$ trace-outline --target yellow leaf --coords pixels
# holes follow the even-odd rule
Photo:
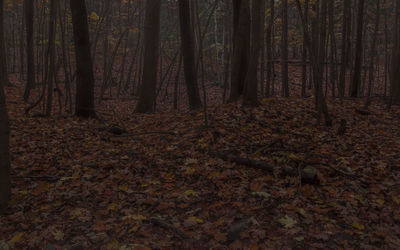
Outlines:
[[[127,191],[129,189],[128,185],[121,185],[120,187],[119,185],[119,190],[123,191]]]
[[[204,221],[200,218],[193,216],[192,216],[187,219],[190,221],[194,221],[199,223],[203,223]]]
[[[122,220],[126,221],[125,220],[141,221],[146,220],[146,217],[140,214],[136,215],[128,215],[123,217]]]
[[[24,233],[20,233],[16,235],[8,242],[14,244],[19,242],[21,241],[23,236],[24,236]]]
[[[197,196],[197,192],[193,190],[187,190],[184,192],[185,196]]]
[[[293,154],[295,153],[291,153],[288,155],[288,159],[293,160],[302,160],[302,157],[299,155]]]
[[[294,225],[298,222],[296,221],[287,215],[286,216],[280,219],[279,220],[279,221],[285,228],[289,229],[294,227]]]
[[[128,230],[128,234],[129,233],[137,232],[140,226],[141,225],[137,225]]]
[[[384,204],[384,200],[380,199],[377,199],[376,202],[377,204],[382,205]]]
[[[117,205],[114,203],[110,203],[112,204],[108,205],[107,210],[113,211],[116,210]]]
[[[166,179],[169,181],[173,181],[175,176],[172,172],[170,173],[165,174],[164,178],[165,176],[165,180]]]
[[[128,30],[132,33],[138,33],[139,29],[135,27],[133,27]]]
[[[185,165],[190,165],[199,163],[198,162],[198,160],[196,159],[191,158],[187,158],[185,161]]]
[[[107,244],[106,248],[109,249],[119,249],[119,245],[120,243],[116,240],[114,238],[114,240]]]
[[[217,171],[213,171],[208,177],[209,178],[213,178],[221,176],[219,175],[221,174]]]
[[[250,249],[253,250],[258,250],[259,248],[260,247],[256,244],[257,245],[252,245]]]
[[[358,195],[354,197],[361,203],[365,203],[364,202],[362,195]]]
[[[29,193],[27,190],[23,190],[19,191],[19,194],[26,195]]]
[[[91,20],[95,21],[99,20],[99,17],[96,12],[92,12],[89,17]]]
[[[185,174],[192,174],[196,172],[196,169],[190,167],[185,170]]]
[[[356,222],[352,224],[352,227],[359,230],[364,230],[365,226],[364,228],[364,225],[360,224],[357,222]]]

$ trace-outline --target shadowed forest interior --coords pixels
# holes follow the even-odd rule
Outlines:
[[[0,249],[274,249],[279,248],[318,249],[335,248],[396,249],[400,247],[400,0],[28,0],[0,0]]]

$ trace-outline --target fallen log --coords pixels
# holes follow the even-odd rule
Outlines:
[[[263,161],[255,160],[222,153],[214,151],[206,151],[207,154],[213,157],[219,158],[225,161],[230,161],[240,165],[246,166],[251,168],[272,172],[277,168],[275,166],[269,163]],[[317,185],[321,184],[318,178],[316,169],[312,167],[306,167],[300,171],[301,177],[302,182],[304,183]],[[280,167],[282,174],[289,176],[294,176],[299,175],[298,169],[291,168],[287,167]]]

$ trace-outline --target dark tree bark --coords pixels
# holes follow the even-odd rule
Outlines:
[[[357,97],[358,95],[359,90],[361,81],[361,74],[362,52],[362,44],[363,30],[364,8],[364,0],[359,0],[358,8],[357,25],[356,47],[355,49],[356,51],[355,58],[354,69],[350,94],[351,97]]]
[[[287,0],[282,0],[282,14],[281,12],[282,18],[282,29],[281,40],[282,38],[281,45],[281,67],[282,87],[282,96],[287,97],[289,96],[288,75],[288,5]]]
[[[150,113],[155,111],[156,84],[157,82],[157,71],[159,55],[159,47],[160,25],[160,16],[161,0],[147,0],[145,9],[144,40],[144,60],[142,81],[139,100],[135,111],[139,113]]]
[[[6,210],[8,202],[11,197],[10,165],[9,148],[9,131],[8,116],[6,106],[4,90],[5,83],[4,81],[5,77],[4,73],[6,72],[5,67],[3,60],[0,60],[0,120],[0,213]],[[4,43],[4,36],[3,13],[3,0],[0,0],[0,48],[2,48]],[[0,52],[0,57],[4,59],[4,52],[2,49]]]
[[[2,56],[0,58],[1,62],[3,66],[0,69],[3,72],[0,72],[1,75],[2,73],[2,79],[1,77],[2,83],[5,86],[9,86],[10,84],[7,69],[7,58],[6,47],[6,43],[4,37],[4,28],[2,29],[3,42],[1,45],[0,50],[1,50],[0,52]],[[2,19],[3,24],[3,28],[4,26],[4,20]],[[2,17],[3,18],[4,13],[2,13]],[[0,2],[3,3],[3,1]],[[4,10],[2,11],[4,12]],[[2,7],[3,9],[3,6]]]
[[[342,99],[343,98],[345,93],[346,74],[348,63],[348,52],[349,54],[348,39],[349,39],[348,35],[350,27],[351,10],[350,9],[350,0],[344,0],[343,5],[343,13],[342,32],[341,59],[341,63],[339,79],[338,88],[339,95]]]
[[[195,64],[195,53],[194,32],[192,28],[192,22],[190,12],[190,0],[179,0],[179,14],[180,20],[181,42],[181,47],[184,65],[185,80],[189,99],[189,105],[191,109],[198,109],[202,107],[199,91],[198,85],[197,72]]]
[[[337,56],[336,45],[336,39],[334,29],[334,0],[329,0],[328,7],[328,16],[329,22],[328,26],[329,26],[330,48],[330,63],[329,72],[330,82],[332,91],[332,95],[334,98],[336,90],[337,75],[336,60]]]
[[[301,96],[304,97],[306,96],[307,76],[307,48],[305,36],[306,37],[303,30],[303,42],[302,61],[302,83]],[[305,0],[304,9],[304,18],[305,26],[308,27],[308,18],[309,4],[309,0]]]
[[[249,0],[233,0],[234,16],[234,37],[233,52],[231,70],[231,85],[230,96],[228,102],[233,102],[238,101],[241,96],[243,95],[244,87],[248,65],[248,61],[250,46],[250,19],[249,4]]]
[[[51,0],[50,5],[49,31],[48,44],[48,51],[47,60],[49,60],[49,63],[47,72],[47,95],[46,116],[50,116],[51,115],[53,99],[53,87],[55,76],[56,67],[55,52],[56,27],[56,0]]]
[[[273,36],[272,32],[273,24],[274,24],[275,0],[270,0],[270,12],[269,23],[267,29],[266,44],[267,64],[266,84],[265,91],[265,95],[266,97],[270,97],[272,84],[271,83],[273,80],[273,74],[272,70],[273,66],[272,43]]]
[[[87,16],[87,12],[85,0],[71,0],[70,3],[72,15],[73,30],[74,36],[77,73],[77,80],[76,101],[75,114],[78,116],[87,118],[96,116],[94,105],[94,81],[93,66],[91,54]]]
[[[265,53],[265,26],[265,7],[266,1],[262,1],[261,4],[261,19],[262,21],[260,29],[261,29],[259,45],[260,47],[260,57],[261,55],[260,62],[260,82],[259,80],[260,91],[261,95],[264,95],[265,91]]]
[[[27,83],[25,89],[24,96],[24,100],[26,103],[29,99],[31,89],[34,88],[35,84],[35,78],[34,55],[34,47],[33,38],[34,16],[34,0],[25,0],[25,19],[26,29],[27,51]]]
[[[400,41],[400,0],[396,0],[395,20],[393,30],[393,43],[391,67],[391,75],[390,80],[391,78],[390,84],[391,82],[390,91],[390,100],[388,106],[390,108],[392,104],[400,104]]]
[[[255,107],[259,105],[257,97],[257,89],[258,83],[257,78],[258,74],[257,74],[259,62],[260,50],[261,36],[263,29],[264,20],[261,19],[261,11],[264,11],[262,7],[262,0],[253,0],[252,5],[252,20],[251,39],[252,43],[251,50],[251,54],[246,79],[246,90],[244,96],[243,105],[248,106]]]
[[[379,29],[380,15],[380,0],[376,0],[376,11],[375,24],[370,53],[369,71],[368,78],[368,87],[367,98],[364,107],[366,109],[368,108],[371,102],[371,98],[373,83],[375,75],[374,68],[376,56],[377,48],[376,50],[377,38]]]
[[[296,0],[296,3],[302,23],[303,27],[303,33],[305,36],[306,45],[310,55],[310,59],[313,71],[313,75],[315,99],[316,109],[318,113],[317,119],[317,123],[320,123],[323,116],[324,122],[326,126],[332,126],[332,121],[328,109],[325,98],[322,91],[322,87],[324,54],[324,47],[326,35],[325,31],[326,29],[326,19],[327,1],[322,1],[321,14],[313,18],[318,20],[311,21],[315,24],[319,23],[318,32],[319,35],[315,39],[314,43],[312,43],[307,26],[306,26],[301,5],[300,0]],[[319,8],[319,1],[317,1],[316,5],[317,11]],[[316,48],[312,48],[313,44],[317,44]]]

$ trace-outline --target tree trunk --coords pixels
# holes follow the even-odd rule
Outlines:
[[[34,0],[25,0],[25,21],[26,26],[27,54],[27,82],[24,94],[24,100],[26,103],[29,99],[31,89],[34,88],[35,84],[35,78],[34,55],[34,46],[33,39],[34,17]]]
[[[367,98],[364,107],[366,110],[370,104],[373,84],[374,78],[374,69],[376,54],[376,47],[378,33],[379,29],[380,15],[380,0],[376,0],[376,11],[375,24],[373,37],[370,54],[370,58],[368,80],[368,87]]]
[[[337,55],[336,46],[336,39],[334,29],[334,0],[329,0],[328,9],[329,28],[330,46],[330,67],[329,72],[331,88],[332,92],[332,96],[335,97],[337,77],[336,59]]]
[[[0,60],[0,120],[0,213],[4,212],[11,197],[10,165],[9,148],[9,129],[8,118],[5,99],[4,88],[5,84],[4,83],[5,75],[3,74],[7,71],[3,68],[5,67],[3,60]],[[0,0],[0,48],[3,48],[4,40],[3,10],[3,0]],[[0,55],[2,59],[4,56],[4,51],[0,50]]]
[[[307,51],[306,38],[305,40],[306,35],[303,31],[303,42],[302,61],[302,83],[301,96],[304,97],[306,96],[307,78]],[[304,11],[304,18],[305,26],[309,27],[308,26],[308,18],[309,4],[309,0],[305,0]]]
[[[231,75],[231,85],[230,96],[228,102],[233,102],[238,101],[243,94],[246,76],[248,65],[248,61],[250,46],[250,21],[249,4],[249,0],[233,0],[234,14],[234,38]]]
[[[392,104],[400,104],[400,46],[399,42],[400,38],[400,0],[396,0],[395,20],[393,30],[393,42],[392,57],[391,74],[390,99],[388,107],[390,108]]]
[[[356,50],[355,59],[354,69],[350,94],[351,97],[357,97],[358,95],[361,79],[361,74],[362,52],[362,40],[363,34],[364,4],[364,0],[359,0],[358,8],[357,25],[356,47],[355,50]]]
[[[151,113],[155,111],[154,107],[156,92],[157,75],[157,71],[159,55],[159,47],[160,25],[160,16],[161,0],[147,0],[145,9],[144,40],[144,60],[142,82],[140,90],[140,94],[139,101],[136,107],[136,112],[141,113]]]
[[[262,0],[253,0],[252,5],[252,19],[251,40],[252,44],[251,49],[251,53],[248,70],[246,75],[246,90],[244,96],[243,105],[248,106],[255,107],[259,105],[257,98],[257,87],[258,83],[257,78],[258,74],[257,73],[259,63],[260,47],[261,40],[260,39],[262,33],[264,21],[261,18],[261,11],[263,11],[262,4]]]
[[[58,0],[51,0],[49,24],[49,35],[48,54],[49,62],[48,69],[47,80],[46,78],[47,84],[47,95],[46,116],[50,116],[51,115],[53,99],[53,85],[55,77],[54,77],[56,73],[55,47],[56,31],[56,1]]]
[[[282,96],[287,97],[289,96],[288,75],[288,5],[287,0],[282,0],[282,29],[281,40],[282,38],[281,45],[281,67],[282,87]]]
[[[181,42],[181,47],[184,65],[184,69],[185,79],[189,99],[189,103],[190,109],[197,109],[201,108],[202,104],[201,103],[198,85],[197,72],[195,62],[195,53],[194,32],[192,28],[192,22],[190,14],[190,2],[187,0],[179,0],[179,16],[180,20]]]
[[[340,97],[343,98],[345,93],[346,73],[347,71],[349,47],[348,46],[348,32],[350,20],[350,0],[344,0],[343,5],[343,14],[342,33],[341,64],[339,80],[338,88],[339,94]]]
[[[296,3],[302,23],[303,27],[303,33],[305,36],[306,45],[310,55],[310,59],[314,74],[314,86],[316,107],[318,114],[317,123],[321,123],[320,122],[322,115],[326,126],[332,126],[332,121],[329,114],[328,109],[325,98],[322,91],[322,84],[323,69],[322,61],[323,63],[324,46],[320,46],[325,44],[324,40],[325,36],[324,32],[320,32],[326,29],[326,2],[323,1],[321,15],[323,16],[318,19],[321,23],[319,27],[319,33],[321,34],[318,41],[313,41],[318,44],[317,48],[313,49],[307,26],[306,26],[300,2],[300,0],[296,0]],[[317,7],[318,9],[319,2],[317,1]],[[315,20],[312,21],[315,23]]]
[[[272,48],[272,41],[273,37],[272,30],[274,23],[274,18],[275,0],[270,0],[270,13],[269,22],[267,30],[266,43],[267,63],[267,72],[266,79],[265,96],[270,98],[271,94],[271,90],[273,78],[273,70],[272,72],[273,64],[273,58],[272,53],[273,49]]]
[[[73,28],[75,47],[77,75],[77,80],[76,101],[75,114],[78,116],[87,118],[96,116],[94,105],[94,81],[93,66],[90,48],[89,32],[88,28],[87,13],[85,0],[70,0]]]

